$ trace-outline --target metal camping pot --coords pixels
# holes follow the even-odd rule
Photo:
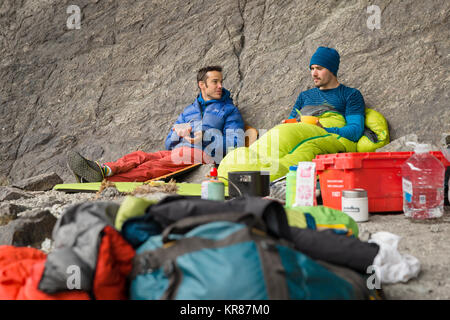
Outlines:
[[[368,202],[367,191],[360,188],[345,190],[342,191],[342,199],[341,210],[351,217],[357,222],[361,222],[368,221],[369,217],[368,210]]]

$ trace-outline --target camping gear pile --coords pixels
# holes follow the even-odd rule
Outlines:
[[[156,201],[128,195],[121,204],[105,201],[95,201],[76,204],[67,209],[57,222],[53,231],[54,248],[48,255],[37,249],[26,247],[0,246],[0,299],[52,299],[56,300],[77,299],[220,299],[380,299],[380,290],[368,289],[367,282],[372,275],[367,273],[367,268],[372,265],[381,248],[378,244],[359,241],[357,224],[341,211],[320,206],[284,208],[280,202],[258,197],[242,197],[223,202],[176,195]]]

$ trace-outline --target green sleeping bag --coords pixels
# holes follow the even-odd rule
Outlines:
[[[356,152],[356,143],[328,132],[322,128],[315,125],[303,123],[289,123],[278,125],[269,130],[250,146],[238,148],[228,153],[222,160],[219,166],[218,171],[219,176],[227,178],[228,172],[235,171],[269,171],[271,181],[283,176],[289,171],[289,166],[296,165],[301,161],[311,161],[317,154],[323,154],[345,152]],[[335,112],[325,112],[319,118],[324,127],[342,127],[346,124],[343,116]]]
[[[304,123],[292,123],[280,124],[269,130],[254,143],[248,147],[240,147],[228,153],[222,160],[218,169],[218,176],[228,178],[228,172],[237,171],[270,171],[270,182],[287,174],[290,166],[296,165],[301,161],[310,161],[320,154],[329,154],[347,152],[368,152],[373,151],[389,142],[387,123],[383,116],[372,109],[367,109],[365,123],[369,130],[364,131],[369,135],[374,133],[378,139],[373,143],[366,134],[356,143],[336,134],[330,133],[315,125]],[[326,106],[320,106],[321,114],[313,114],[319,117],[321,124],[325,127],[342,127],[346,124],[344,116]],[[221,180],[227,185],[226,179]]]
[[[362,136],[357,143],[357,152],[373,152],[377,149],[382,147],[386,145],[390,142],[389,137],[388,123],[382,114],[370,108],[366,108],[365,113],[365,130]]]

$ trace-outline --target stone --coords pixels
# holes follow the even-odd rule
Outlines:
[[[4,175],[0,175],[0,186],[8,186],[10,184],[8,178]]]
[[[36,207],[45,208],[51,207],[55,205],[59,205],[64,204],[64,203],[63,199],[58,199],[54,196],[51,195],[47,196],[39,197],[39,200]]]
[[[8,203],[4,203],[0,204],[0,226],[8,224],[10,221],[16,219],[19,213],[27,210],[30,208],[20,205],[19,205]]]
[[[382,147],[377,149],[376,152],[393,152],[410,151],[414,151],[414,146],[407,143],[418,143],[418,138],[416,134],[410,134],[390,141],[390,143]]]
[[[19,189],[12,187],[6,187],[2,186],[4,187],[0,187],[0,201],[13,200],[24,198],[31,198],[34,197],[30,194]]]
[[[17,187],[17,188],[29,191],[47,191],[52,189],[55,185],[64,183],[63,181],[56,173],[52,172],[51,173],[47,173],[35,176],[25,179],[19,181],[14,183],[12,187]]]
[[[418,138],[419,137],[415,134],[409,134],[396,139],[392,141],[388,144],[376,150],[376,152],[397,152],[414,151],[415,145],[416,144],[421,143]],[[439,150],[439,147],[433,144],[430,144],[430,150],[435,151]]]
[[[433,225],[431,226],[430,227],[430,232],[431,232],[435,233],[440,232],[442,231],[439,226],[440,225]]]
[[[21,216],[5,225],[0,227],[0,245],[27,246],[31,246],[36,248],[40,248],[43,241],[47,238],[51,238],[53,228],[56,222],[56,218],[51,214],[49,210],[34,209],[23,212]]]
[[[112,198],[116,197],[121,196],[121,194],[117,188],[113,187],[107,187],[101,192],[101,196],[108,198]]]

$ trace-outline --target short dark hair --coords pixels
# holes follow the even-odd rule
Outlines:
[[[220,66],[208,66],[200,69],[197,74],[197,83],[201,81],[205,82],[206,84],[207,76],[207,72],[213,71],[222,72],[222,67]]]

